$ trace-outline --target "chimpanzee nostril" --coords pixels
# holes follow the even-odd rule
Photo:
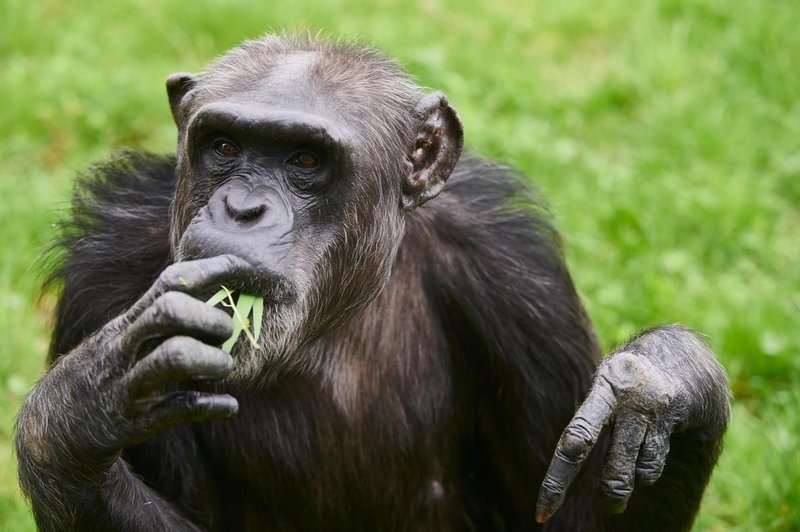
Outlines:
[[[223,231],[233,233],[268,231],[275,231],[282,235],[286,233],[293,226],[293,214],[290,205],[279,189],[268,185],[250,183],[241,178],[233,178],[215,191],[209,199],[205,210],[212,225]]]
[[[233,216],[236,221],[244,223],[253,222],[257,220],[262,217],[266,210],[266,206],[262,203],[261,205],[238,212]]]
[[[254,194],[247,191],[234,189],[225,196],[224,201],[227,214],[234,220],[240,223],[249,223],[257,221],[265,214],[267,207],[262,197],[258,194]]]

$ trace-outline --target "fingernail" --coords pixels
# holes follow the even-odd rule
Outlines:
[[[550,515],[547,511],[543,510],[538,510],[535,519],[537,523],[542,524],[546,522],[549,519]]]

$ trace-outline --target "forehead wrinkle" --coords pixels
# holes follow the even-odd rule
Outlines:
[[[199,98],[191,105],[195,111],[200,104],[211,101],[244,99],[286,109],[303,111],[323,116],[337,123],[347,124],[353,133],[367,143],[370,149],[399,153],[405,149],[407,131],[413,107],[422,92],[396,62],[371,49],[358,49],[324,41],[275,42],[274,39],[266,38],[259,41],[248,42],[224,56],[207,70],[197,90]],[[381,116],[383,120],[375,120],[375,116]]]
[[[280,56],[269,68],[265,69],[250,83],[238,90],[231,90],[224,99],[256,102],[278,107],[295,108],[299,110],[312,110],[317,107],[319,98],[314,92],[314,88],[309,79],[309,72],[315,60],[313,52],[290,52]]]

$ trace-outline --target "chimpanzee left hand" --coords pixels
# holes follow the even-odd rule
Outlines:
[[[559,508],[570,484],[582,467],[605,425],[611,424],[611,440],[600,483],[600,495],[610,513],[623,513],[636,484],[649,485],[658,480],[665,466],[672,432],[694,427],[707,428],[714,431],[724,430],[728,415],[727,388],[716,389],[703,386],[712,381],[711,374],[722,375],[721,382],[725,383],[724,372],[706,345],[689,329],[673,326],[647,332],[606,358],[598,368],[590,392],[562,434],[539,492],[536,513],[536,521],[543,524]]]

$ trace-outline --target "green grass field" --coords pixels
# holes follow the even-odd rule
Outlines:
[[[800,530],[800,119],[800,3],[776,0],[596,1],[589,0],[480,2],[472,0],[380,1],[278,2],[125,0],[117,2],[0,0],[0,337],[5,345],[0,352],[0,530],[33,530],[29,509],[19,494],[11,445],[13,419],[24,397],[42,371],[54,294],[38,295],[42,255],[53,234],[53,223],[65,212],[73,178],[86,165],[126,146],[168,152],[175,142],[163,84],[164,77],[174,71],[194,71],[231,46],[269,30],[305,29],[361,38],[399,58],[423,85],[444,90],[464,119],[469,149],[515,166],[531,176],[550,201],[565,238],[567,256],[576,281],[606,348],[641,328],[665,322],[683,322],[705,333],[731,376],[735,402],[724,454],[707,491],[697,530]]]

